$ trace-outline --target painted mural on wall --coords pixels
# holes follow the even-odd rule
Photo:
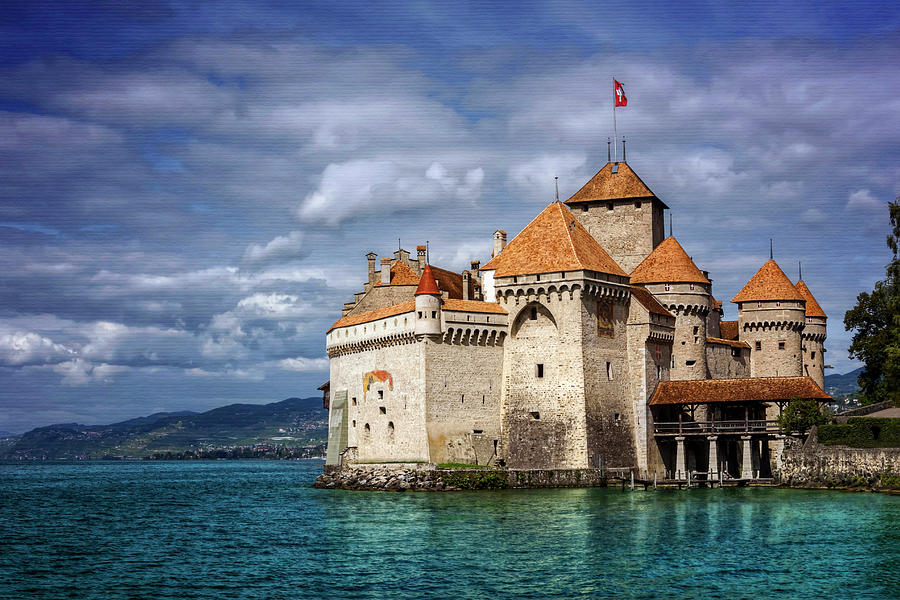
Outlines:
[[[389,372],[382,370],[374,370],[366,373],[363,377],[363,400],[365,401],[367,392],[371,384],[377,381],[382,382],[388,381],[388,389],[392,391],[393,389],[393,377]]]
[[[598,335],[610,337],[614,337],[614,327],[613,304],[609,302],[602,301],[597,303],[597,315]]]

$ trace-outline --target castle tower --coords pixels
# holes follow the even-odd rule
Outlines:
[[[575,194],[565,202],[579,221],[611,256],[626,272],[630,272],[662,242],[664,237],[664,210],[668,208],[646,185],[625,161],[608,163]]]
[[[826,338],[826,326],[827,316],[810,291],[805,282],[801,279],[795,286],[798,291],[805,299],[805,312],[806,324],[802,332],[803,350],[803,374],[812,378],[820,388],[824,389],[824,374],[825,354],[824,342]]]
[[[628,276],[562,203],[554,201],[536,217],[505,248],[481,269],[492,274],[496,299],[509,315],[509,335],[505,343],[503,371],[503,442],[509,467],[570,468],[634,466],[633,414],[628,377],[626,324],[630,289]]]
[[[441,309],[442,303],[441,294],[432,271],[431,265],[426,263],[420,281],[415,293],[415,336],[432,335],[438,335],[442,334],[441,315]]]
[[[773,259],[768,260],[732,300],[738,307],[739,340],[749,343],[751,348],[750,361],[751,377],[796,376],[804,375],[803,366],[802,333],[805,326],[805,299]]]
[[[709,378],[706,352],[707,318],[711,309],[711,282],[695,264],[674,237],[669,237],[657,246],[631,273],[631,282],[647,289],[667,309],[676,316],[675,329],[670,376],[672,380],[692,380]]]

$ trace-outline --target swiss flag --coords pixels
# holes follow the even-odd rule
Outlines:
[[[614,89],[615,105],[616,107],[623,106],[627,106],[627,99],[625,95],[623,84],[615,80],[614,81]]]

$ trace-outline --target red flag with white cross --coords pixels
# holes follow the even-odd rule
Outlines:
[[[627,99],[625,95],[623,84],[614,79],[614,87],[615,107],[621,107],[627,106]]]

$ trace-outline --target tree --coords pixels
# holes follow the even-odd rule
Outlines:
[[[900,254],[900,196],[893,202],[889,203],[891,232],[887,237],[887,244],[893,255],[892,260],[886,267],[886,280],[877,282],[872,293],[860,293],[855,307],[846,312],[844,322],[846,331],[855,330],[849,350],[850,357],[861,360],[865,365],[858,379],[863,405],[888,400],[900,406]]]
[[[804,435],[813,426],[818,426],[826,423],[829,417],[821,411],[819,404],[816,400],[806,399],[800,399],[793,396],[777,419],[779,426],[785,434],[790,434],[794,432]]]

